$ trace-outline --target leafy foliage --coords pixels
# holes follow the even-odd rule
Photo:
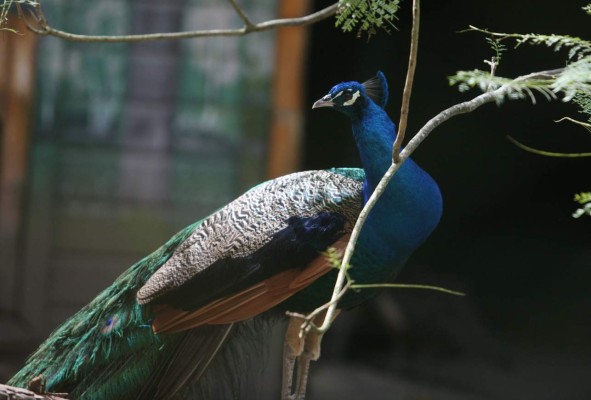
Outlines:
[[[564,70],[555,80],[552,85],[555,92],[563,92],[565,96],[564,101],[571,101],[576,96],[587,96],[591,95],[591,56],[586,57],[568,65]]]
[[[336,26],[341,28],[344,32],[350,32],[356,29],[358,37],[365,33],[369,36],[375,34],[377,29],[383,29],[387,30],[389,26],[395,28],[394,22],[399,6],[400,0],[339,0],[338,13],[337,15]]]
[[[591,192],[582,192],[584,193],[575,194],[574,200],[578,203],[581,204],[583,204],[591,202]]]
[[[567,48],[569,49],[568,54],[568,59],[579,59],[586,55],[591,54],[591,42],[579,38],[566,35],[558,35],[550,34],[552,35],[529,34],[514,34],[509,37],[517,38],[517,42],[516,47],[526,43],[536,45],[543,45],[557,51]]]
[[[587,125],[589,130],[591,130],[591,115],[591,93],[585,92],[578,92],[573,98],[573,102],[578,105],[579,109],[582,114],[586,115],[588,123]]]
[[[591,42],[587,40],[567,35],[560,35],[552,34],[548,35],[531,33],[527,34],[511,33],[505,33],[493,32],[486,29],[478,28],[470,25],[469,29],[463,32],[470,31],[479,32],[488,35],[487,40],[490,44],[493,41],[500,42],[505,40],[512,39],[516,41],[515,48],[523,44],[538,45],[545,46],[551,48],[555,51],[559,51],[563,49],[569,49],[568,54],[568,59],[579,59],[587,55],[591,54]]]
[[[458,85],[461,92],[473,87],[478,87],[483,91],[495,89],[503,85],[508,88],[504,95],[510,98],[523,98],[527,96],[535,102],[533,94],[536,91],[543,94],[547,99],[554,99],[558,93],[562,93],[564,102],[572,101],[580,107],[581,112],[591,117],[591,41],[566,35],[554,35],[503,33],[499,33],[470,26],[469,30],[483,33],[488,35],[487,40],[496,54],[492,62],[498,63],[501,53],[506,49],[500,42],[504,40],[511,39],[516,41],[516,48],[522,44],[543,45],[557,51],[568,48],[568,64],[562,71],[555,76],[538,79],[527,79],[515,80],[493,76],[486,72],[480,70],[468,71],[460,71],[449,78],[450,85]],[[591,10],[591,4],[584,8],[586,11]]]
[[[500,40],[496,38],[492,37],[487,37],[486,40],[489,44],[491,48],[495,53],[494,60],[497,63],[499,63],[501,59],[502,55],[506,50],[506,46],[502,44]]]
[[[570,121],[591,131],[591,41],[566,35],[554,35],[503,33],[493,32],[472,26],[467,30],[488,34],[487,41],[495,53],[491,61],[484,61],[491,66],[491,73],[479,70],[467,71],[460,71],[448,78],[450,85],[458,85],[460,92],[476,87],[483,91],[489,91],[497,89],[502,86],[506,89],[500,93],[497,102],[501,102],[506,98],[521,98],[528,97],[535,103],[534,92],[540,93],[549,99],[555,99],[559,93],[564,102],[571,102],[577,105],[581,113],[587,117],[587,122],[580,121],[567,117],[560,119]],[[494,76],[495,69],[500,59],[500,54],[506,49],[499,43],[505,40],[512,40],[516,42],[515,47],[525,44],[545,46],[555,51],[568,49],[566,67],[556,70],[513,79]],[[573,217],[577,218],[585,214],[591,216],[591,192],[576,194],[574,200],[583,206],[573,213]],[[546,156],[561,157],[586,157],[591,153],[557,153],[533,149],[509,138],[517,146],[527,151]],[[591,3],[582,8],[587,14],[591,15]]]
[[[586,215],[591,216],[591,192],[582,192],[584,193],[575,194],[574,201],[583,206],[579,208],[573,213],[573,218],[578,218],[582,216],[582,215]]]
[[[548,99],[555,99],[556,95],[552,88],[552,81],[544,79],[518,80],[496,76],[488,72],[476,69],[471,71],[458,71],[455,75],[448,77],[450,85],[458,85],[460,91],[466,91],[472,88],[476,87],[483,91],[494,90],[504,85],[508,90],[503,94],[511,99],[520,99],[528,97],[535,103],[534,91],[543,95]],[[504,99],[502,97],[497,100],[500,102]]]

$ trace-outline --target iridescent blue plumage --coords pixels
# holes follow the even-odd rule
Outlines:
[[[363,204],[371,194],[390,164],[391,150],[396,134],[394,125],[383,109],[389,97],[384,74],[379,74],[366,83],[348,82],[337,85],[313,107],[332,107],[350,118],[363,169],[337,169],[296,173],[260,184],[208,217],[186,228],[155,252],[133,266],[94,300],[55,331],[30,358],[25,366],[9,383],[24,387],[30,379],[42,374],[46,378],[48,391],[68,392],[78,400],[156,398],[257,398],[247,390],[247,373],[253,369],[249,363],[260,353],[244,354],[246,343],[256,343],[265,332],[264,323],[283,317],[285,310],[304,312],[318,307],[330,298],[336,273],[320,254],[329,246],[343,247]],[[391,281],[408,257],[429,235],[438,223],[442,209],[440,192],[434,181],[411,160],[406,160],[370,214],[360,236],[350,272],[351,278],[360,283],[381,283]],[[342,309],[355,306],[374,295],[374,290],[348,293],[339,304]]]
[[[414,250],[424,242],[438,224],[442,211],[442,198],[438,187],[434,180],[415,163],[412,159],[408,159],[393,178],[370,214],[359,237],[356,251],[351,261],[350,275],[357,283],[382,283],[391,281]],[[384,75],[380,71],[374,78],[365,83],[351,82],[340,83],[332,88],[328,94],[314,104],[314,108],[331,107],[349,117],[352,124],[352,129],[364,170],[363,187],[363,198],[365,203],[391,164],[392,147],[396,137],[395,126],[383,108],[388,98],[388,91]],[[334,280],[334,276],[327,276],[287,302],[295,307],[302,297],[310,293],[326,293]],[[344,308],[357,305],[376,293],[370,291],[364,291],[356,293],[351,293],[342,300],[341,304]]]

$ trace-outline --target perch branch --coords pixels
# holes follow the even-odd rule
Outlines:
[[[284,27],[303,26],[312,24],[328,18],[336,14],[339,3],[334,4],[314,13],[302,17],[275,19],[254,24],[235,0],[231,0],[232,6],[245,24],[243,28],[200,30],[179,32],[124,35],[87,35],[75,34],[56,29],[49,25],[39,4],[33,9],[27,9],[34,22],[29,21],[25,18],[28,29],[39,35],[53,36],[67,40],[81,42],[96,42],[111,43],[186,39],[191,38],[225,36],[242,36],[254,32],[259,32]],[[24,16],[22,11],[17,3],[20,16]]]

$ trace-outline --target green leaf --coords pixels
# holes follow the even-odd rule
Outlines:
[[[586,215],[591,216],[591,192],[584,192],[574,195],[574,201],[583,206],[577,209],[573,214],[573,218],[578,218],[582,216],[582,215]]]
[[[376,33],[378,29],[387,30],[389,26],[395,28],[394,22],[399,6],[400,0],[339,0],[338,7],[337,17],[335,25],[343,30],[343,32],[350,32],[356,29],[358,37],[364,34],[370,36]]]

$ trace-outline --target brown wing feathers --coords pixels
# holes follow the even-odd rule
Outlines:
[[[270,309],[300,291],[331,270],[332,267],[324,255],[320,255],[304,268],[296,268],[286,270],[260,282],[240,292],[216,300],[196,310],[190,311],[184,311],[167,304],[154,306],[155,317],[152,324],[155,333],[169,333],[182,331],[205,325],[226,324],[251,318]],[[345,235],[331,246],[341,251],[346,247],[350,235]]]

